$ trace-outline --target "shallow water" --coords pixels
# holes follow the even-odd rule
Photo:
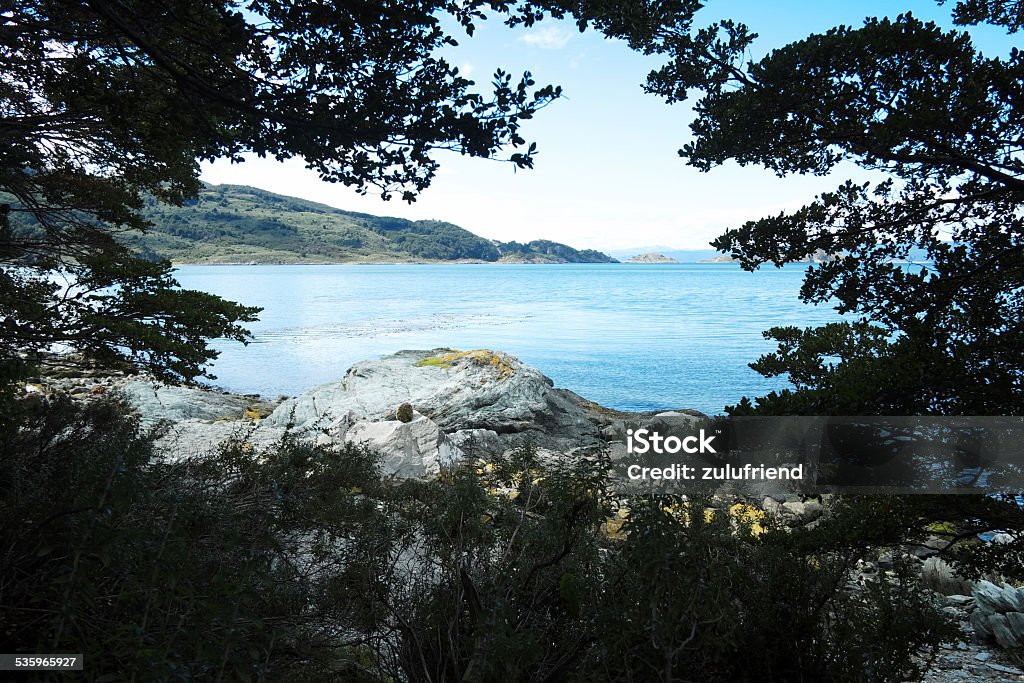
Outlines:
[[[264,308],[260,321],[250,326],[256,340],[247,347],[232,343],[217,343],[222,354],[213,367],[217,385],[236,392],[293,395],[316,385],[339,379],[353,362],[405,349],[454,348],[487,348],[509,352],[546,373],[555,383],[603,405],[625,410],[692,408],[715,414],[745,395],[753,397],[786,386],[785,380],[763,378],[746,365],[774,347],[760,332],[774,325],[812,326],[837,318],[832,308],[801,305],[797,296],[805,266],[797,265],[748,273],[731,264],[628,265],[624,264],[532,265],[458,265],[184,266],[175,270],[181,285]]]

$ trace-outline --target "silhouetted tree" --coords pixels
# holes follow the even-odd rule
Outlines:
[[[505,2],[390,1],[323,3],[278,1],[122,0],[87,2],[13,0],[0,7],[0,203],[0,362],[7,377],[17,374],[27,354],[55,347],[70,347],[102,360],[127,359],[167,378],[190,378],[202,374],[202,365],[217,354],[205,342],[214,336],[246,340],[242,323],[253,320],[257,310],[177,288],[168,263],[141,260],[117,241],[118,232],[146,227],[138,212],[147,194],[176,205],[198,192],[198,161],[217,158],[239,159],[248,152],[280,159],[299,156],[324,179],[411,200],[428,185],[438,166],[430,152],[443,149],[490,158],[506,147],[521,148],[506,158],[517,166],[530,167],[534,150],[519,134],[521,122],[560,94],[554,87],[536,89],[528,72],[517,82],[501,70],[495,73],[490,95],[482,95],[439,52],[454,43],[444,19],[471,34],[484,9],[511,11]]]

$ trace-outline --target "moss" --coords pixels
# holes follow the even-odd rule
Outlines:
[[[468,351],[452,351],[422,359],[414,364],[418,367],[438,367],[449,368],[460,362],[469,362],[481,367],[490,367],[495,369],[499,380],[507,379],[515,374],[515,369],[506,356],[487,349],[480,349]]]
[[[956,528],[953,523],[946,521],[936,521],[938,522],[933,522],[927,525],[927,530],[932,533],[937,534],[956,534]]]
[[[273,410],[271,407],[260,404],[252,404],[245,409],[242,416],[243,419],[254,421],[258,421],[268,416]]]
[[[419,361],[415,363],[415,367],[431,367],[435,366],[440,367],[450,367],[452,363],[444,361],[441,357],[433,356]]]

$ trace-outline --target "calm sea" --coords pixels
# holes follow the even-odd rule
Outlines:
[[[175,271],[182,285],[264,308],[260,321],[250,326],[256,337],[253,344],[217,343],[222,352],[212,369],[219,385],[234,392],[289,396],[341,377],[354,362],[402,350],[447,347],[459,349],[487,348],[511,353],[551,377],[555,383],[603,405],[625,410],[692,408],[714,414],[745,396],[754,397],[786,386],[785,380],[763,378],[746,365],[774,347],[760,332],[774,325],[814,326],[838,317],[831,308],[802,305],[797,297],[805,266],[797,265],[748,273],[731,264],[632,265],[583,264],[579,265],[419,265],[183,266]]]

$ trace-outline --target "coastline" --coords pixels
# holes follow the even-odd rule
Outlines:
[[[359,266],[366,265],[470,265],[515,266],[521,265],[538,266],[575,266],[592,265],[635,266],[661,266],[724,265],[729,266],[738,265],[737,262],[724,263],[720,262],[696,261],[654,262],[630,262],[626,261],[604,262],[534,261],[493,261],[471,260],[441,261],[422,260],[410,261],[375,260],[363,261],[275,261],[267,262],[247,261],[216,262],[204,261],[171,261],[172,267],[189,266],[312,266],[345,265]]]
[[[453,261],[439,260],[416,260],[410,261],[400,260],[348,260],[346,261],[273,261],[267,262],[247,261],[217,262],[203,261],[187,262],[171,261],[173,267],[186,266],[265,266],[270,265],[279,266],[283,265],[296,266],[353,265],[504,265],[625,265],[637,265],[618,262],[596,262],[542,261],[509,261],[457,260]]]

